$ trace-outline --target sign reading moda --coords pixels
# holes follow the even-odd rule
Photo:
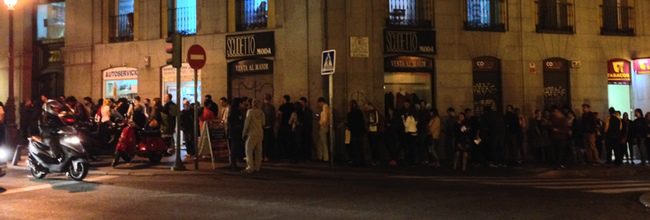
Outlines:
[[[622,59],[613,59],[608,61],[608,84],[629,85],[631,82],[631,66],[629,61]]]
[[[262,32],[260,33],[255,33],[236,35],[232,35],[226,36],[226,58],[229,59],[233,58],[256,57],[263,57],[274,56],[275,47],[274,32]]]

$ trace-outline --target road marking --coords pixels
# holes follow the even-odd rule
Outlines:
[[[43,184],[25,187],[13,189],[10,189],[3,193],[0,193],[0,196],[14,194],[27,192],[40,190],[57,187],[72,185],[88,182],[96,182],[104,180],[113,179],[119,177],[117,176],[98,176],[100,177],[88,178],[83,181],[85,182],[80,182],[71,180],[63,182],[61,182],[50,184]]]
[[[610,181],[588,180],[590,181],[584,180],[586,181],[566,181],[568,182],[560,181],[554,182],[548,181],[544,181],[538,182],[540,181],[518,182],[490,182],[482,182],[486,184],[496,185],[519,186],[550,186],[573,185],[586,185],[609,184],[615,184],[638,183],[643,183],[640,181],[629,180],[615,181]]]
[[[650,191],[650,187],[640,187],[636,188],[630,188],[610,189],[605,189],[591,190],[586,191],[588,192],[596,193],[609,194],[615,194],[633,192],[645,192]]]

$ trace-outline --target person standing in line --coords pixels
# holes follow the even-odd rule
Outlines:
[[[241,148],[243,148],[243,141],[242,137],[244,122],[244,116],[240,104],[241,100],[237,98],[233,99],[229,109],[229,113],[227,122],[227,126],[229,142],[228,146],[229,148],[229,168],[233,170],[238,169],[238,165],[237,164],[240,159],[239,153]]]
[[[639,150],[640,160],[641,160],[640,165],[646,165],[647,157],[646,138],[648,134],[648,122],[644,116],[643,111],[637,108],[634,112],[635,116],[635,119],[632,124],[632,130],[631,128],[633,141],[637,146]]]
[[[188,100],[183,100],[183,109],[181,112],[181,129],[183,133],[184,140],[186,147],[186,159],[190,159],[196,155],[196,138],[194,138],[194,105],[191,105]]]
[[[302,159],[308,161],[312,159],[313,147],[314,143],[313,136],[313,112],[309,105],[309,103],[306,97],[302,97],[298,100],[301,105],[301,122],[303,123],[302,128],[303,137],[301,145],[302,155]]]
[[[317,159],[324,162],[328,162],[330,158],[329,155],[329,146],[328,142],[329,138],[328,133],[329,135],[329,128],[331,121],[330,122],[331,111],[329,105],[323,96],[318,99],[318,105],[321,109],[319,116],[319,135],[320,143],[317,147],[316,154]]]
[[[304,134],[304,124],[302,120],[303,119],[302,114],[303,114],[302,109],[302,105],[298,102],[293,103],[294,110],[289,119],[289,123],[291,127],[291,133],[290,135],[291,139],[289,140],[288,149],[290,161],[293,163],[296,163],[302,161],[302,156],[304,155],[302,146],[303,141],[306,134]]]
[[[279,108],[278,116],[279,120],[278,137],[277,145],[276,146],[279,152],[280,156],[279,158],[283,159],[287,159],[289,151],[289,147],[292,139],[291,135],[292,131],[291,126],[289,123],[289,120],[295,108],[294,107],[291,102],[291,97],[288,95],[283,95],[283,104]]]
[[[518,120],[518,117],[514,111],[514,107],[511,105],[507,105],[506,112],[503,117],[505,124],[506,131],[505,136],[505,140],[506,158],[507,162],[514,164],[517,159],[516,153],[519,146],[517,146],[517,135],[520,131]]]
[[[447,117],[444,123],[445,145],[445,155],[445,159],[449,161],[449,164],[453,163],[453,157],[454,159],[456,145],[455,142],[455,134],[457,122],[457,115],[455,110],[452,106],[447,109]]]
[[[646,112],[645,115],[646,127],[647,131],[645,141],[646,155],[648,162],[646,165],[646,166],[650,165],[650,112]]]
[[[380,144],[381,140],[381,134],[383,131],[383,121],[379,112],[376,108],[372,103],[368,102],[366,105],[368,139],[368,143],[371,151],[372,152],[370,165],[376,166],[383,160],[382,155],[382,148]]]
[[[429,159],[430,165],[437,168],[440,167],[440,159],[438,156],[438,149],[440,141],[441,125],[441,120],[437,109],[432,109],[430,112],[431,116],[431,120],[429,121],[428,126],[430,134],[429,137],[430,141],[428,147]]]
[[[259,100],[252,100],[251,109],[247,110],[242,134],[242,138],[245,142],[245,149],[247,167],[242,172],[250,174],[251,173],[260,171],[263,158],[263,147],[265,120],[265,114],[260,108],[260,104]]]
[[[568,149],[568,139],[570,138],[571,132],[569,125],[568,119],[560,109],[554,108],[552,111],[551,126],[551,130],[550,137],[552,144],[555,165],[560,169],[565,168],[566,161],[566,157],[565,155]]]
[[[405,160],[408,164],[413,165],[416,163],[417,145],[417,141],[418,127],[417,129],[418,121],[417,114],[415,108],[412,104],[408,99],[404,101],[401,119],[404,125],[403,144],[402,148],[404,149],[405,155]]]
[[[266,94],[261,109],[264,113],[265,117],[264,131],[263,144],[263,149],[264,161],[275,160],[278,156],[277,150],[275,146],[275,135],[276,113],[276,109],[272,102],[272,94]]]
[[[417,137],[415,149],[415,162],[421,164],[428,164],[428,137],[430,132],[428,130],[428,124],[430,120],[430,112],[427,108],[426,101],[420,100],[418,105],[416,105],[417,117],[419,122],[417,125]]]
[[[350,132],[350,143],[348,147],[348,151],[350,156],[350,165],[356,166],[359,165],[363,165],[363,156],[362,147],[363,141],[362,139],[365,132],[365,125],[363,113],[360,109],[358,104],[355,100],[351,100],[349,104],[350,105],[350,109],[347,115],[347,126]]]
[[[170,136],[174,134],[176,126],[176,121],[175,117],[179,114],[177,106],[177,104],[172,101],[173,96],[171,94],[167,94],[163,97],[164,99],[164,103],[162,111],[162,119],[163,117],[162,128],[163,134]]]
[[[616,114],[616,110],[613,108],[609,108],[609,115],[605,122],[605,126],[604,128],[606,140],[605,139],[606,145],[606,163],[610,164],[613,163],[612,158],[612,151],[614,151],[615,161],[616,165],[622,165],[622,155],[617,154],[622,153],[619,149],[620,144],[619,139],[622,132],[623,125],[621,120]]]
[[[582,118],[583,138],[584,146],[587,151],[587,157],[589,163],[596,164],[600,162],[599,154],[596,143],[597,129],[597,119],[591,110],[590,105],[586,104],[582,104],[583,111]]]
[[[222,97],[219,101],[221,106],[217,112],[213,112],[216,114],[216,118],[218,122],[218,124],[222,125],[227,133],[227,127],[228,119],[230,108],[230,101],[226,97]]]
[[[456,138],[456,147],[454,160],[453,165],[453,169],[457,171],[459,162],[461,162],[461,169],[464,173],[466,170],[469,157],[470,144],[474,139],[471,134],[471,128],[466,119],[465,113],[461,112],[458,116],[457,127],[458,128],[455,132]]]
[[[622,123],[623,127],[620,139],[621,149],[623,153],[625,160],[626,158],[625,164],[630,164],[634,165],[634,159],[633,161],[634,154],[633,147],[631,143],[630,142],[630,126],[631,122],[628,113],[624,113],[622,119]],[[616,113],[620,116],[620,111]]]

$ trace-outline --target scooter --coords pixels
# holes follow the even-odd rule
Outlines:
[[[162,137],[161,133],[157,130],[153,131],[136,129],[136,126],[128,126],[123,129],[115,149],[116,157],[114,164],[115,167],[118,157],[128,162],[130,162],[134,156],[148,158],[150,163],[159,163],[163,157],[171,156],[173,152],[169,150],[169,146]],[[135,137],[137,133],[138,137]]]
[[[106,130],[102,132],[98,129],[98,125],[89,121],[87,122],[82,122],[76,123],[76,127],[79,132],[82,145],[86,148],[90,156],[107,155],[111,155],[117,144],[122,130],[124,126],[122,122],[109,122]]]
[[[49,173],[66,173],[72,179],[76,181],[82,181],[88,175],[89,169],[89,164],[86,151],[82,145],[76,130],[73,126],[64,126],[54,134],[55,138],[49,138],[45,139],[35,136],[28,138],[29,143],[28,148],[29,152],[28,159],[28,166],[33,177],[37,179],[43,179]],[[54,151],[52,145],[57,144],[61,152]]]

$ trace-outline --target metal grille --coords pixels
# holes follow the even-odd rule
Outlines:
[[[507,20],[507,5],[505,0],[466,0],[464,8],[467,16],[464,24],[466,30],[495,31],[505,31],[506,29],[505,23]]]
[[[601,17],[602,19],[601,34],[608,35],[634,35],[634,22],[635,24],[634,8],[629,5],[627,1],[605,1],[604,0],[605,4],[601,5]]]
[[[186,7],[182,8],[177,8],[172,11],[176,14],[176,29],[178,33],[185,35],[191,35],[196,34],[197,30],[197,23],[196,8]]]
[[[237,8],[238,14],[238,21],[237,30],[242,31],[260,29],[267,28],[268,22],[268,0],[238,0]]]
[[[133,13],[128,13],[130,14],[126,14],[111,16],[110,23],[110,29],[111,34],[110,41],[113,42],[129,41],[133,40]]]
[[[536,28],[537,32],[545,32],[568,33],[574,33],[574,4],[569,0],[540,0],[536,2],[537,6],[536,8],[538,17]]]
[[[389,5],[388,10],[388,15],[387,24],[391,26],[408,26],[429,27],[433,27],[433,15],[434,7],[432,0],[388,0]]]

